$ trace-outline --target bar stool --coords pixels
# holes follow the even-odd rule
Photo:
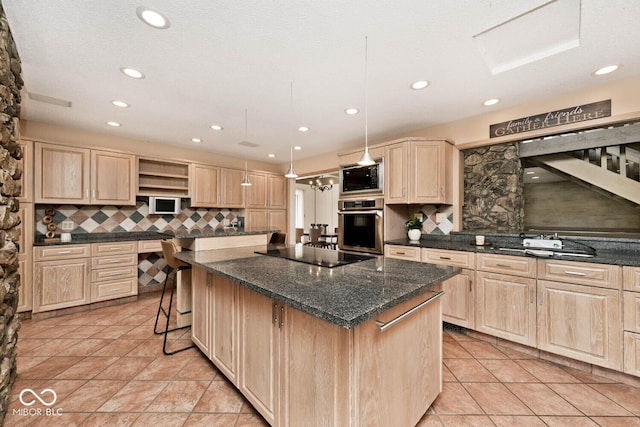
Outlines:
[[[190,269],[190,265],[175,258],[174,255],[177,249],[173,240],[161,240],[162,249],[165,260],[171,269],[167,274],[164,283],[154,327],[154,333],[158,335],[164,335],[163,346],[163,354],[170,355],[195,347],[193,343],[188,346],[171,351],[167,351],[167,335],[171,332],[188,328],[190,325],[170,329],[169,327],[171,312],[175,290],[177,286],[177,272],[180,271]],[[173,284],[171,288],[168,309],[164,310],[163,303],[169,277],[172,273],[174,276]],[[164,330],[157,330],[160,312],[166,317],[166,322]]]

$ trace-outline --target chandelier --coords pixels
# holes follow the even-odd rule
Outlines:
[[[309,184],[312,190],[316,190],[322,192],[327,191],[332,189],[334,183],[332,178],[326,178],[322,176],[316,178],[309,181]]]

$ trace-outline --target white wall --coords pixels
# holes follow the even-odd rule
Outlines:
[[[296,184],[295,189],[304,191],[304,228],[307,232],[311,224],[328,224],[327,230],[332,233],[335,227],[338,227],[337,205],[339,193],[339,186],[335,184],[332,190],[323,192],[312,190],[308,184]],[[291,216],[295,219],[295,214]]]

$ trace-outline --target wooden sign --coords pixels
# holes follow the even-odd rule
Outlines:
[[[553,111],[490,125],[490,138],[500,137],[510,135],[580,122],[598,119],[611,116],[611,99],[603,101],[581,105]]]

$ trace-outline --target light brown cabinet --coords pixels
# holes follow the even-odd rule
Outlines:
[[[437,140],[409,139],[409,140],[389,145],[385,149],[385,164],[384,168],[385,180],[385,204],[433,204],[437,203],[448,204],[453,203],[453,146],[447,141]]]
[[[190,174],[190,186],[191,206],[196,207],[212,207],[241,208],[245,206],[245,192],[244,187],[240,185],[242,181],[244,171],[199,164],[192,164]]]
[[[474,290],[475,266],[475,256],[473,252],[456,251],[426,248],[423,248],[421,254],[421,261],[429,263],[446,265],[463,268],[461,273],[443,282],[440,288],[444,293],[442,300],[442,311],[443,321],[460,326],[472,329],[475,329],[475,294]]]
[[[397,245],[385,245],[384,250],[384,256],[390,258],[403,259],[411,261],[415,261],[420,262],[421,258],[421,253],[419,247],[412,247]]]
[[[20,140],[19,143],[22,150],[22,158],[21,160],[22,174],[19,180],[21,187],[20,195],[16,198],[21,202],[33,202],[33,186],[34,174],[33,161],[34,163],[33,154],[33,142],[29,140]]]
[[[34,205],[31,203],[20,203],[20,208],[18,212],[21,221],[20,228],[20,235],[17,243],[18,247],[18,256],[20,279],[19,293],[17,311],[23,312],[32,310],[33,304],[33,283],[32,279],[33,267],[33,262],[34,214]]]
[[[623,356],[623,368],[626,373],[640,377],[640,267],[623,266],[623,273]]]
[[[102,204],[135,205],[135,156],[121,153],[44,143],[35,143],[35,152],[34,156],[35,172],[34,186],[35,194],[34,198],[36,203],[80,204]]]
[[[252,184],[247,190],[246,198],[245,227],[251,229],[256,230],[277,229],[283,232],[287,232],[288,227],[287,208],[287,185],[288,181],[282,176],[273,174],[257,172],[250,172],[249,177]]]
[[[130,242],[95,243],[91,245],[92,258],[91,261],[91,302],[101,301],[137,295],[138,291],[137,263],[137,242],[129,241]]]
[[[538,267],[538,345],[540,349],[612,369],[622,370],[622,337],[620,305],[621,266],[539,259]]]
[[[62,246],[34,247],[34,290],[33,313],[64,308],[90,303],[90,286],[91,266],[90,249],[89,245],[60,245]]]
[[[238,388],[257,411],[272,425],[279,418],[280,338],[281,327],[284,323],[285,306],[275,302],[270,298],[250,290],[245,287],[240,288],[240,365],[242,369],[239,376]]]
[[[267,208],[267,197],[268,192],[267,185],[267,173],[249,171],[248,174],[249,179],[252,185],[246,188],[246,208]]]
[[[519,343],[531,346],[536,346],[536,296],[535,259],[530,258],[489,254],[476,254],[476,276],[475,329],[485,333]]]

